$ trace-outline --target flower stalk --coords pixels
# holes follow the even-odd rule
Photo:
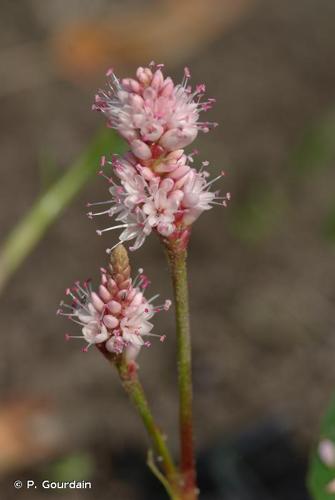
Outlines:
[[[184,241],[180,239],[173,241],[164,240],[165,242],[174,291],[176,320],[177,346],[178,377],[179,381],[179,414],[180,436],[181,458],[181,471],[183,478],[183,489],[185,493],[185,499],[190,500],[196,500],[198,497],[198,492],[196,484],[196,469],[194,451],[192,402],[193,398],[192,379],[191,342],[190,330],[188,296],[187,265],[187,242],[189,233]]]
[[[143,388],[138,376],[137,366],[134,361],[128,362],[125,356],[112,354],[102,349],[101,350],[105,356],[117,369],[122,385],[136,409],[141,419],[152,442],[154,450],[157,455],[157,460],[161,462],[165,475],[162,475],[156,466],[151,452],[149,452],[148,459],[148,464],[151,470],[155,470],[155,475],[161,482],[172,500],[178,500],[181,498],[178,493],[179,483],[179,475],[172,458],[166,443],[166,438],[157,425],[152,414]]]

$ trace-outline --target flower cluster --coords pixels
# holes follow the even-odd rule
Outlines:
[[[101,281],[97,292],[92,290],[90,281],[76,282],[74,286],[66,290],[66,294],[71,300],[70,305],[62,301],[58,310],[59,315],[65,316],[82,327],[82,336],[73,336],[66,334],[66,340],[73,338],[82,338],[89,344],[82,349],[86,352],[90,345],[96,344],[111,353],[120,354],[124,352],[128,360],[134,359],[143,345],[148,347],[150,343],[146,338],[152,336],[158,336],[162,342],[165,338],[164,334],[160,336],[151,333],[153,326],[150,320],[157,312],[170,309],[171,301],[166,300],[164,304],[156,306],[152,303],[157,299],[158,294],[147,300],[144,296],[144,292],[149,284],[149,280],[143,273],[143,269],[140,269],[135,279],[131,280],[129,263],[126,251],[121,244],[111,255],[110,271],[101,268]]]
[[[109,126],[114,128],[129,142],[131,149],[135,156],[141,160],[148,160],[160,154],[177,150],[185,147],[192,143],[196,137],[199,129],[206,132],[217,123],[199,122],[199,112],[210,109],[215,100],[210,98],[206,101],[202,101],[205,90],[205,84],[197,85],[194,91],[188,84],[190,76],[189,68],[185,68],[183,83],[175,85],[170,77],[164,78],[162,71],[163,64],[155,66],[153,62],[149,68],[138,67],[136,74],[136,79],[126,78],[120,82],[111,68],[106,74],[109,78],[107,90],[100,90],[95,97],[94,109],[100,111],[106,115]]]
[[[102,156],[100,173],[108,179],[111,199],[91,205],[109,205],[106,210],[88,213],[89,217],[105,214],[115,218],[118,224],[96,231],[99,233],[114,229],[124,229],[118,238],[120,242],[135,240],[130,250],[138,249],[153,230],[165,238],[180,238],[203,211],[208,210],[215,204],[226,206],[231,194],[220,196],[218,191],[214,192],[210,190],[213,183],[225,174],[208,181],[209,174],[205,169],[209,162],[204,162],[199,170],[192,167],[194,153],[186,155],[183,148],[189,145],[196,138],[198,130],[206,132],[216,124],[198,121],[200,112],[211,108],[214,99],[202,100],[205,89],[204,84],[198,85],[193,91],[188,84],[190,73],[186,67],[183,83],[175,85],[170,77],[164,78],[161,65],[152,65],[148,68],[138,68],[135,79],[128,78],[119,81],[112,70],[107,73],[110,78],[108,89],[97,94],[93,108],[105,114],[108,125],[116,129],[128,141],[131,151],[122,157],[113,156],[109,160]],[[111,173],[105,171],[105,167],[111,168]]]

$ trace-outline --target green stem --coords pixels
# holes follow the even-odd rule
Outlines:
[[[161,483],[163,485],[171,500],[182,500],[177,492],[174,491],[173,487],[165,476],[164,476],[156,465],[154,459],[153,453],[151,449],[148,452],[147,461],[147,465],[151,471]]]
[[[196,473],[194,453],[193,430],[192,403],[192,377],[191,354],[191,343],[189,319],[188,296],[187,271],[186,265],[187,253],[186,249],[175,244],[171,245],[167,244],[167,252],[172,278],[175,299],[178,360],[179,390],[180,416],[181,469],[184,480],[184,490],[186,494],[185,498],[192,500],[197,498],[198,494],[196,484]]]
[[[161,481],[172,500],[181,500],[178,491],[179,487],[178,483],[179,475],[174,464],[166,443],[166,439],[156,424],[152,414],[142,386],[139,380],[136,367],[133,363],[128,363],[123,356],[116,357],[112,357],[107,353],[103,353],[117,369],[123,386],[137,410],[150,437],[157,455],[162,464],[167,479],[160,474],[156,474],[158,470],[154,463],[151,453],[149,451],[148,463],[151,470],[155,469],[155,474]]]

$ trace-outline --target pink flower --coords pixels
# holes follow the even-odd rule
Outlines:
[[[182,191],[174,189],[174,183],[172,179],[167,178],[158,183],[152,183],[151,187],[151,196],[146,199],[141,209],[147,217],[146,222],[152,228],[157,228],[157,231],[163,236],[169,236],[176,230],[175,220],[183,195]]]
[[[214,204],[226,206],[228,201],[230,200],[230,193],[226,193],[226,195],[220,197],[218,192],[214,192],[210,191],[211,185],[225,175],[222,173],[218,176],[210,181],[205,180],[209,173],[205,172],[197,172],[196,170],[192,169],[189,173],[182,189],[183,193],[182,204],[182,223],[185,225],[191,225],[200,216],[202,212],[211,209]]]
[[[124,229],[119,237],[119,241],[112,249],[120,243],[136,239],[130,250],[136,250],[143,244],[147,236],[154,231],[164,237],[172,238],[177,237],[195,221],[203,211],[208,210],[214,205],[226,205],[230,197],[229,192],[224,196],[219,196],[219,192],[210,192],[211,185],[222,177],[223,173],[210,181],[206,180],[209,174],[203,170],[198,171],[186,164],[186,157],[181,150],[169,154],[166,158],[164,163],[157,163],[154,171],[150,169],[151,175],[143,171],[144,167],[138,165],[133,155],[127,155],[127,159],[114,157],[111,162],[107,161],[107,165],[111,165],[121,184],[117,184],[112,177],[105,176],[111,185],[110,189],[111,199],[97,204],[105,203],[110,205],[108,209],[101,212],[89,212],[89,217],[105,214],[114,217],[118,223],[97,231],[99,235],[106,231]]]
[[[99,91],[95,98],[93,109],[105,114],[109,126],[118,130],[121,136],[127,140],[134,155],[141,161],[147,161],[156,155],[158,145],[162,157],[169,152],[184,148],[193,142],[199,130],[206,132],[217,123],[199,122],[200,112],[206,111],[212,107],[214,99],[202,100],[205,90],[204,84],[197,85],[193,91],[188,83],[190,76],[189,70],[185,67],[184,78],[181,84],[175,85],[170,77],[164,77],[161,69],[163,65],[156,65],[152,63],[149,68],[138,67],[135,79],[127,78],[119,81],[112,70],[107,71],[108,81],[108,89]]]
[[[103,157],[102,166],[111,165],[114,175],[110,176],[101,171],[110,184],[111,199],[97,204],[108,204],[108,209],[100,212],[89,212],[89,217],[104,214],[115,218],[117,224],[97,231],[99,235],[106,231],[123,229],[119,237],[119,242],[135,240],[130,250],[138,249],[153,230],[164,238],[180,238],[201,213],[217,204],[226,206],[229,195],[219,196],[218,192],[211,192],[210,187],[221,175],[207,183],[207,172],[199,171],[189,165],[193,160],[194,153],[186,155],[183,148],[190,144],[196,137],[199,129],[206,132],[215,124],[199,121],[200,112],[210,109],[215,100],[202,101],[205,90],[204,84],[197,85],[193,91],[188,83],[190,76],[189,69],[185,68],[182,84],[175,85],[170,77],[163,77],[162,66],[151,63],[148,68],[138,68],[135,79],[127,78],[119,81],[112,70],[108,70],[109,88],[98,92],[93,108],[104,113],[108,121],[108,125],[116,129],[129,143],[131,151],[120,158],[113,156],[110,162]]]
[[[149,282],[141,268],[135,279],[126,278],[118,273],[114,274],[102,269],[100,285],[97,292],[93,291],[89,281],[82,283],[76,282],[74,287],[66,290],[66,295],[72,299],[71,305],[61,302],[58,314],[67,317],[75,323],[81,326],[82,335],[78,336],[66,335],[66,339],[75,338],[83,338],[89,345],[82,350],[86,351],[90,345],[102,346],[111,353],[120,354],[124,352],[128,359],[134,359],[143,345],[147,346],[151,345],[146,338],[156,336],[163,341],[165,337],[156,335],[151,332],[153,325],[150,320],[158,311],[170,309],[171,301],[167,300],[163,305],[157,306],[153,305],[154,300],[159,296],[157,295],[148,300],[144,296],[144,292]]]

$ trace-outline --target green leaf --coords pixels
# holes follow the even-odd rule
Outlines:
[[[124,149],[124,143],[111,129],[103,129],[96,137],[89,147],[73,165],[69,167],[63,176],[47,191],[39,198],[30,210],[14,228],[0,250],[0,291],[8,280],[41,239],[48,228],[60,215],[63,210],[80,191],[92,176],[97,173],[99,157],[106,152],[121,153]]]
[[[39,152],[37,164],[38,170],[38,176],[40,184],[40,192],[44,193],[59,179],[61,175],[57,166],[56,160],[54,156],[51,152],[44,148],[41,148],[41,151]]]
[[[321,460],[318,453],[317,446],[316,446],[311,456],[308,481],[308,485],[311,493],[314,500],[330,500],[335,498],[334,494],[328,493],[327,490],[327,486],[331,481],[335,479],[335,468],[327,467]],[[325,415],[321,426],[320,439],[329,439],[335,443],[335,397],[334,397]]]

